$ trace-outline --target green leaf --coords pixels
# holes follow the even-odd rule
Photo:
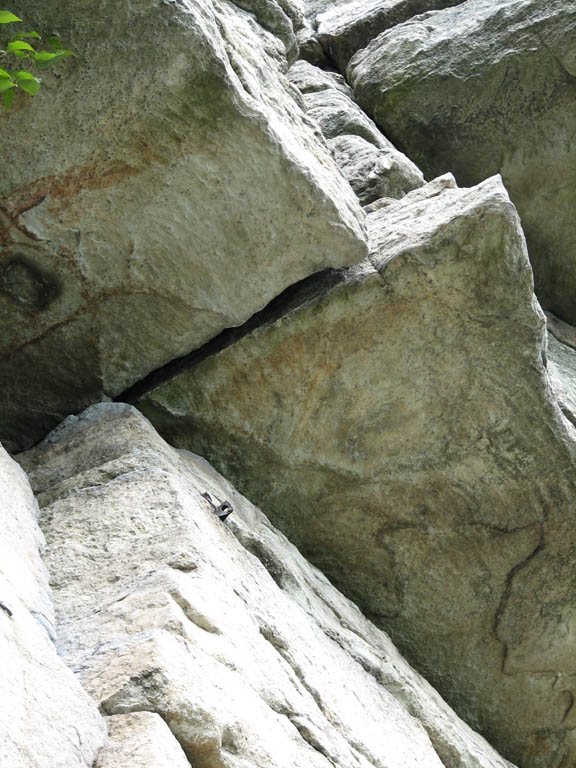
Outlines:
[[[62,49],[58,52],[52,53],[45,51],[40,52],[34,56],[35,60],[40,68],[46,68],[46,67],[56,63],[61,60],[74,55],[72,51]]]
[[[6,90],[3,94],[3,102],[6,109],[8,110],[10,107],[14,98],[14,92],[16,92],[12,89],[10,90]]]
[[[24,41],[18,40],[13,41],[9,42],[7,48],[7,52],[24,51],[28,51],[35,52],[35,49],[28,43]]]
[[[42,51],[35,54],[34,59],[38,62],[44,62],[44,63],[52,61],[61,58],[60,52],[53,53],[46,51]]]
[[[59,39],[55,36],[51,36],[48,40],[49,44],[53,46],[55,48],[59,50],[63,49],[63,46]]]
[[[17,51],[13,51],[13,55],[17,57],[18,58],[27,58],[31,55],[30,52],[21,50],[15,50]]]
[[[21,22],[22,20],[9,11],[0,11],[0,24],[3,24],[15,22]]]
[[[4,92],[10,89],[17,87],[15,83],[11,80],[3,78],[0,78],[0,93]]]
[[[17,80],[40,80],[35,77],[32,73],[24,70],[20,70],[13,73],[14,78]]]
[[[33,96],[37,94],[40,86],[40,82],[35,77],[30,80],[22,80],[17,83],[20,89]]]
[[[26,38],[42,39],[41,38],[41,37],[38,33],[34,31],[30,31],[30,32],[21,33],[17,35],[16,35],[14,39],[19,40]]]
[[[7,71],[1,68],[0,69],[0,77],[2,78],[6,77],[10,78],[11,76],[11,74]]]

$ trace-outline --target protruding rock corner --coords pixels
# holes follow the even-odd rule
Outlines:
[[[576,618],[576,271],[573,255],[576,0],[148,0],[126,3],[80,0],[14,0],[11,10],[46,37],[55,32],[77,53],[63,68],[44,69],[41,93],[0,113],[3,165],[0,177],[0,631],[0,768],[422,768],[570,768],[576,765]]]

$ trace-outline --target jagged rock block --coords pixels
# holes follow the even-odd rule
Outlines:
[[[385,137],[374,123],[353,100],[353,93],[339,74],[321,70],[304,61],[299,61],[290,69],[289,80],[301,91],[309,115],[315,119],[327,141],[337,165],[351,185],[363,205],[369,204],[382,197],[401,198],[409,191],[424,185],[424,179],[421,171]]]
[[[576,67],[574,55],[576,44],[576,3],[559,0],[502,0],[468,0],[459,6],[418,16],[379,35],[352,58],[348,66],[348,77],[362,106],[371,113],[390,139],[431,177],[450,170],[463,185],[473,184],[499,172],[520,214],[535,275],[536,292],[543,306],[570,323],[576,324],[576,262],[574,258],[576,227],[574,190],[576,186],[576,146],[573,127],[576,120]]]
[[[350,0],[346,2],[336,3],[323,0],[310,0],[310,12],[321,11],[315,14],[316,38],[332,59],[343,71],[354,53],[368,45],[375,37],[397,25],[428,11],[454,6],[461,4],[465,0]]]
[[[106,718],[106,723],[108,730],[108,739],[106,745],[100,752],[94,768],[165,768],[190,768],[190,764],[186,758],[182,749],[161,717],[153,712],[136,712],[127,714],[114,715]]]
[[[576,490],[574,427],[562,415],[543,364],[545,318],[533,294],[532,275],[519,219],[499,178],[492,178],[471,189],[459,189],[445,176],[368,215],[373,253],[363,264],[339,271],[316,297],[257,330],[150,393],[140,406],[170,442],[201,452],[262,507],[306,555],[380,625],[468,722],[481,731],[510,759],[527,768],[558,768],[576,761],[573,621],[576,574],[574,501]]]

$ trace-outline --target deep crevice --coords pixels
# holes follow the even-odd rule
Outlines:
[[[113,402],[121,402],[133,404],[153,390],[173,379],[182,372],[193,368],[208,358],[221,352],[254,331],[274,323],[279,319],[326,294],[339,285],[344,283],[350,268],[327,268],[309,276],[285,289],[267,305],[253,315],[244,324],[225,329],[208,342],[196,349],[154,370],[146,376],[113,398]]]

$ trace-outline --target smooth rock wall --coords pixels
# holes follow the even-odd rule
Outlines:
[[[96,756],[105,739],[105,725],[95,705],[58,655],[52,639],[54,635],[53,609],[47,571],[41,556],[44,546],[44,539],[37,525],[38,508],[24,472],[0,445],[0,604],[0,657],[2,664],[2,678],[0,700],[0,765],[4,768],[92,768]]]

